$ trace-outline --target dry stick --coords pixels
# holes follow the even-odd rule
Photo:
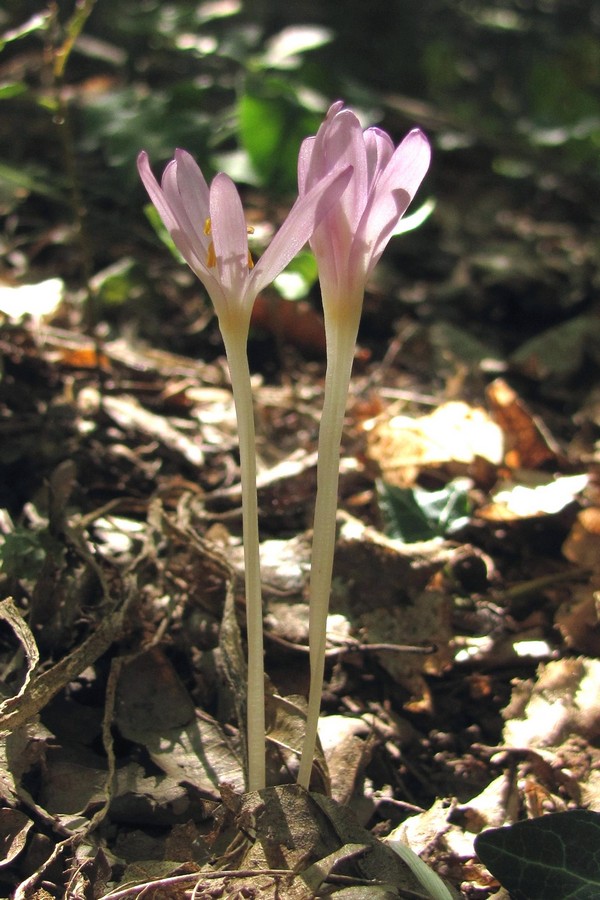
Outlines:
[[[338,493],[340,445],[360,312],[360,305],[357,313],[351,310],[345,320],[341,317],[332,323],[326,319],[327,343],[327,367],[323,408],[319,432],[317,474],[317,488],[311,560],[309,641],[310,647],[310,685],[305,736],[297,782],[308,790],[315,751],[325,665],[326,627],[331,586],[336,535],[336,520]]]
[[[248,779],[247,787],[249,791],[264,789],[266,781],[265,748],[265,716],[262,601],[260,567],[256,470],[256,454],[252,391],[247,354],[247,332],[224,329],[221,321],[221,329],[228,361],[237,421],[240,458],[246,609],[248,660],[247,693],[247,735]]]

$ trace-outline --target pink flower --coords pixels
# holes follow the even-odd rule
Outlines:
[[[352,364],[366,281],[425,175],[430,161],[430,149],[427,139],[419,130],[412,130],[396,150],[388,135],[376,128],[362,129],[356,115],[338,102],[332,105],[316,136],[306,139],[300,150],[298,166],[299,195],[306,198],[334,167],[351,166],[353,173],[347,188],[314,231],[310,242],[317,261],[326,328],[327,364],[323,409],[320,426],[317,471],[317,489],[314,520],[309,599],[309,638],[311,675],[305,734],[297,782],[309,789],[317,734],[325,660],[327,616],[330,596],[336,535],[336,518],[340,443]]]
[[[373,269],[422,181],[430,163],[430,147],[426,137],[419,129],[413,129],[396,149],[388,135],[377,127],[370,127],[363,131],[355,114],[338,101],[331,106],[325,120],[314,137],[307,138],[301,146],[298,167],[299,193],[303,198],[335,167],[349,165],[353,166],[353,175],[347,188],[315,230],[310,243],[317,260],[325,314],[349,314],[348,304],[361,306],[366,280]]]
[[[204,285],[213,302],[222,327],[248,328],[253,303],[258,293],[279,274],[311,236],[315,226],[339,197],[351,178],[350,166],[330,167],[322,179],[314,178],[310,187],[294,205],[287,218],[257,263],[253,265],[248,246],[248,231],[239,194],[232,180],[224,173],[217,174],[209,188],[200,168],[189,153],[179,148],[166,167],[160,185],[152,173],[147,153],[143,150],[138,157],[138,170],[148,193],[180,253]]]

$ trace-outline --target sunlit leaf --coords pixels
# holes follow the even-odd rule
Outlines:
[[[316,261],[313,254],[308,249],[299,253],[273,283],[275,288],[282,297],[287,300],[299,300],[307,296],[310,290],[317,280],[318,276]]]
[[[11,99],[20,95],[27,91],[27,85],[21,81],[17,81],[15,82],[6,82],[0,85],[0,100]]]
[[[50,12],[46,11],[42,13],[36,13],[24,23],[6,32],[0,36],[0,51],[2,51],[6,45],[23,38],[35,32],[43,29],[47,26],[50,16]]]
[[[296,68],[301,62],[301,54],[329,43],[333,38],[333,32],[329,29],[321,26],[311,25],[294,25],[284,29],[270,39],[267,43],[265,52],[260,58],[261,62],[267,66],[281,69]]]
[[[435,209],[436,203],[434,199],[430,198],[424,203],[413,213],[400,219],[396,227],[393,232],[393,235],[396,236],[413,230],[419,227],[428,219]]]

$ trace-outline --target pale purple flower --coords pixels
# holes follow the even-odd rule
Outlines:
[[[204,285],[214,304],[221,326],[247,327],[253,303],[258,293],[280,273],[312,235],[315,226],[339,197],[351,177],[351,168],[331,166],[322,179],[313,178],[311,186],[294,205],[285,221],[257,263],[253,265],[248,246],[248,230],[239,194],[232,180],[224,173],[217,174],[209,187],[200,168],[189,153],[178,148],[173,159],[167,164],[160,185],[152,173],[147,153],[143,150],[138,157],[138,171],[149,195],[178,250]]]
[[[298,175],[300,198],[307,197],[331,170],[339,166],[351,166],[353,174],[344,192],[315,229],[310,242],[318,264],[327,342],[327,364],[323,409],[319,432],[316,497],[311,560],[309,638],[311,675],[305,735],[298,776],[299,785],[309,788],[316,742],[324,671],[327,616],[331,586],[336,535],[336,517],[339,470],[339,450],[355,345],[366,282],[425,175],[430,161],[430,145],[420,130],[412,130],[396,150],[389,136],[378,128],[362,129],[356,115],[338,102],[331,106],[316,136],[304,140],[299,154]]]
[[[363,130],[355,114],[338,101],[332,105],[316,135],[305,140],[301,146],[298,165],[299,194],[304,197],[335,167],[349,165],[353,166],[353,174],[348,186],[337,203],[333,206],[315,230],[310,243],[317,260],[325,313],[348,313],[348,304],[361,305],[366,281],[372,271],[418,188],[429,166],[430,148],[427,138],[419,129],[413,129],[396,149],[386,132],[374,126]]]

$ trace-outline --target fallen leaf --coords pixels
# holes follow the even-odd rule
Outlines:
[[[556,461],[559,455],[558,448],[554,440],[539,418],[534,416],[512,388],[502,379],[497,379],[488,386],[486,394],[492,417],[502,430],[506,444],[504,461],[511,469],[537,469],[545,463]]]
[[[589,507],[580,511],[563,545],[562,551],[566,558],[586,569],[595,570],[600,569],[600,507]]]
[[[575,590],[569,600],[560,606],[555,615],[555,626],[559,629],[565,640],[567,646],[592,657],[600,657],[600,592],[587,585]]]
[[[122,736],[144,746],[155,764],[174,779],[193,785],[208,798],[219,799],[218,785],[220,781],[226,781],[241,791],[244,786],[243,763],[219,723],[207,714],[197,712],[188,694],[165,655],[156,647],[137,657],[124,666],[119,680],[116,723]]]
[[[453,474],[467,474],[469,467],[480,457],[497,466],[503,459],[503,437],[500,429],[483,409],[469,406],[463,402],[451,402],[442,405],[429,415],[413,418],[406,416],[398,416],[388,419],[381,416],[374,420],[369,420],[362,425],[367,437],[367,457],[377,464],[385,480],[397,485],[411,485],[424,467],[438,467],[445,464],[454,464]]]
[[[317,352],[320,356],[325,350],[325,331],[323,318],[312,307],[309,303],[301,300],[293,302],[276,296],[271,293],[269,296],[261,295],[256,299],[252,312],[252,325],[263,329],[281,341],[307,351]]]
[[[28,833],[33,824],[32,820],[24,813],[15,809],[5,808],[0,810],[0,867],[11,864],[25,846]]]
[[[4,314],[9,318],[17,321],[27,316],[39,320],[56,312],[63,299],[65,286],[61,278],[51,278],[36,284],[16,285],[0,285],[0,313]]]
[[[556,514],[576,500],[577,496],[587,488],[590,477],[586,474],[549,478],[537,472],[521,473],[522,481],[504,481],[499,483],[490,496],[491,501],[477,510],[477,516],[490,521],[509,521]]]
[[[574,659],[564,659],[552,661],[539,667],[535,682],[522,681],[515,684],[510,702],[505,710],[504,743],[509,746],[523,748],[558,747],[570,735],[580,735],[591,741],[597,740],[600,735],[600,660],[579,657]]]

